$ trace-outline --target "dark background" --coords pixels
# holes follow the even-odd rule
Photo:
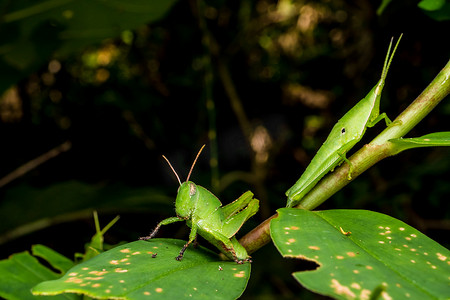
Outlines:
[[[0,7],[2,42],[0,46],[1,93],[13,87],[0,98],[0,178],[29,163],[33,166],[21,176],[0,186],[0,258],[28,249],[35,243],[45,244],[71,258],[75,252],[81,252],[94,232],[92,210],[97,209],[103,226],[118,214],[122,218],[105,236],[109,244],[134,240],[147,233],[163,218],[174,215],[173,206],[178,183],[161,155],[167,155],[183,181],[200,146],[207,144],[190,179],[212,191],[226,204],[250,188],[261,201],[261,210],[242,230],[247,231],[285,205],[284,193],[299,177],[338,119],[370,90],[379,79],[390,38],[404,34],[388,74],[381,101],[381,110],[393,119],[414,100],[448,61],[450,46],[448,42],[449,22],[441,12],[428,12],[417,7],[417,1],[394,1],[378,16],[376,12],[380,3],[371,1],[247,1],[179,1],[158,18],[119,17],[100,8],[94,12],[99,21],[122,23],[113,28],[118,34],[95,39],[71,40],[64,33],[84,22],[83,15],[67,23],[57,18],[68,10],[51,11],[33,23],[27,17],[12,22],[10,13],[27,7],[31,2],[4,1]],[[426,148],[408,151],[380,162],[322,205],[319,209],[357,208],[378,211],[400,219],[448,247],[449,241],[450,158],[448,148]],[[290,298],[301,293],[306,297],[315,297],[299,288],[289,273],[304,266],[282,261],[272,244],[252,255],[255,261],[249,288],[245,293],[249,298],[274,295]],[[448,131],[450,105],[447,98],[407,135],[413,137],[439,131]],[[160,236],[187,238],[186,226],[173,225],[161,230]],[[368,142],[385,127],[382,122],[370,129],[352,152]],[[67,141],[68,151],[59,151],[52,159],[45,153]],[[231,100],[241,104],[244,117],[238,117]],[[43,163],[38,165],[32,160],[42,155]],[[218,160],[218,167],[210,166],[210,158]],[[213,100],[214,108],[208,110],[207,99]],[[27,34],[23,24],[31,24]],[[268,262],[262,267],[257,261]],[[230,89],[236,92],[231,98]]]

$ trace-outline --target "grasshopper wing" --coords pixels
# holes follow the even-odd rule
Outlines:
[[[250,203],[252,199],[254,194],[250,191],[247,191],[234,201],[233,202],[226,205],[221,208],[224,218],[227,219],[231,217],[233,215],[237,213],[244,208]]]
[[[225,219],[224,220],[222,229],[222,233],[229,238],[235,235],[245,222],[256,213],[259,209],[259,199],[252,199],[253,193],[247,192],[235,201],[220,209],[225,209],[224,214]]]

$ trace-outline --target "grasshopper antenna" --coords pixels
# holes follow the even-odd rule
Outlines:
[[[162,156],[166,161],[169,165],[172,170],[176,176],[177,179],[181,187],[181,181],[178,175],[168,159],[163,155]]]
[[[188,181],[190,177],[193,170],[194,166],[196,163],[198,158],[202,151],[205,146],[204,144],[199,151],[192,165],[188,175],[186,181]]]

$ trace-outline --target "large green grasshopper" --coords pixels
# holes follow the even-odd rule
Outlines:
[[[402,36],[400,36],[391,55],[392,40],[391,40],[385,60],[383,70],[380,79],[370,92],[342,117],[332,129],[328,137],[316,154],[305,171],[300,178],[285,194],[288,198],[287,207],[293,207],[300,203],[300,201],[317,183],[323,176],[345,161],[349,164],[350,168],[348,175],[349,180],[351,179],[352,167],[351,163],[346,159],[346,153],[360,140],[368,127],[372,127],[383,118],[388,126],[392,123],[385,113],[379,114],[380,100],[381,94],[390,65],[398,45]]]
[[[194,166],[204,146],[200,150],[196,157],[185,182],[181,183],[178,175],[167,158],[163,156],[176,176],[180,184],[175,203],[176,217],[167,218],[160,222],[149,236],[139,238],[142,240],[147,240],[153,238],[156,234],[161,226],[184,220],[191,229],[188,242],[182,248],[175,260],[182,260],[185,251],[191,243],[195,241],[197,234],[201,236],[217,247],[224,255],[238,263],[251,262],[251,258],[244,247],[239,243],[235,236],[238,231],[245,222],[259,210],[259,200],[253,198],[253,193],[249,191],[246,192],[233,202],[223,207],[219,199],[204,187],[197,185],[189,180],[191,174]]]

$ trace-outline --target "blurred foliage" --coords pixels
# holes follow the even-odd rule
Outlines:
[[[386,81],[380,107],[392,120],[422,91],[449,59],[450,47],[446,37],[450,22],[431,17],[411,1],[390,2],[379,16],[374,2],[333,0],[315,1],[263,0],[223,1],[179,1],[165,14],[154,15],[147,1],[132,1],[130,5],[146,2],[130,11],[113,1],[112,7],[105,8],[106,1],[84,1],[79,7],[70,1],[6,1],[0,3],[0,86],[4,93],[0,97],[1,177],[9,175],[66,141],[70,141],[71,148],[43,158],[40,164],[32,164],[22,176],[2,184],[0,192],[1,246],[2,259],[11,253],[30,249],[30,244],[41,242],[70,257],[88,241],[93,227],[90,210],[97,209],[100,214],[121,215],[121,220],[104,236],[108,243],[133,240],[148,233],[159,220],[171,214],[178,183],[160,155],[167,155],[182,179],[186,177],[194,156],[202,144],[208,144],[191,178],[206,188],[211,188],[211,168],[219,170],[219,187],[214,191],[226,204],[250,188],[261,201],[261,212],[249,222],[243,232],[266,218],[285,203],[284,193],[298,178],[339,118],[373,87],[379,78],[388,43],[392,36],[404,35]],[[444,245],[449,245],[449,188],[450,158],[448,149],[431,148],[408,151],[376,165],[319,208],[363,208],[385,213],[406,222]],[[253,273],[245,296],[249,298],[293,297],[300,289],[288,273],[301,267],[283,261],[271,245],[254,254]],[[450,103],[444,100],[408,137],[447,130]],[[88,37],[76,43],[62,38],[72,26]],[[185,238],[185,230],[172,226],[160,235]],[[368,130],[360,145],[374,137],[383,127],[379,125]],[[27,12],[39,5],[45,5],[31,23]],[[213,100],[215,117],[213,123],[207,108],[207,99]],[[209,139],[216,136],[218,156],[210,150]],[[67,17],[70,10],[85,15],[89,19]],[[90,29],[106,29],[107,33],[92,36]],[[257,265],[258,259],[269,263],[263,268]],[[18,10],[24,13],[23,18],[13,18]]]

